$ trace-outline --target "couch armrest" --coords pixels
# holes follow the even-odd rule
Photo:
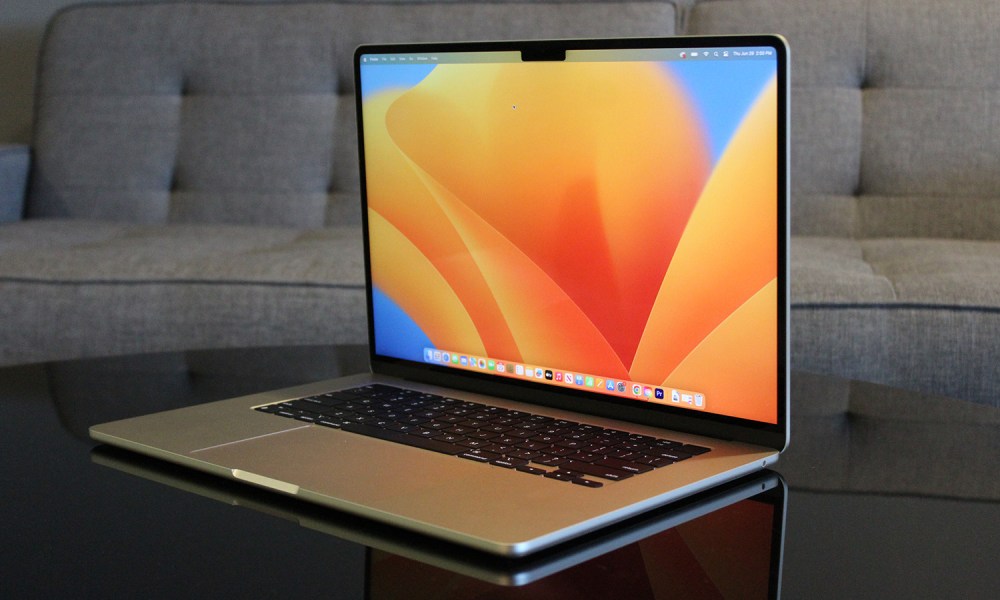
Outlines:
[[[30,148],[26,145],[14,145],[0,144],[0,223],[20,220],[24,212],[27,183],[30,164]]]

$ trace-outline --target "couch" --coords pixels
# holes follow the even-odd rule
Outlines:
[[[378,41],[779,32],[792,46],[792,134],[791,352],[792,367],[939,393],[1000,406],[1000,71],[995,62],[1000,53],[1000,5],[984,0],[680,0],[580,2],[501,2],[147,3],[79,6],[59,11],[48,27],[39,61],[34,132],[31,147],[0,147],[0,364],[131,353],[215,347],[365,342],[365,309],[350,55],[357,43]]]

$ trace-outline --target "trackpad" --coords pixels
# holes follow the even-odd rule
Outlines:
[[[465,478],[478,472],[477,465],[461,460],[442,460],[445,455],[319,426],[307,426],[295,429],[196,451],[191,454],[193,458],[230,469],[236,479],[292,494],[300,494],[303,490],[347,503],[369,505],[401,497],[411,497],[448,480]]]

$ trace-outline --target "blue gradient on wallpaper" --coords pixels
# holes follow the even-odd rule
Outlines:
[[[362,99],[367,99],[371,96],[386,90],[395,88],[402,89],[408,89],[420,83],[437,66],[432,64],[383,64],[373,65],[361,64],[361,87]]]
[[[375,325],[375,349],[377,354],[385,356],[392,356],[419,362],[423,362],[423,349],[435,347],[419,326],[390,298],[375,287],[373,293],[373,318]]]
[[[713,60],[705,61],[693,59],[681,61],[672,61],[664,65],[681,81],[702,116],[702,122],[707,131],[713,165],[721,157],[736,130],[767,84],[775,76],[776,62],[768,60]],[[715,82],[723,82],[725,89],[716,88]],[[731,92],[739,89],[739,94]]]

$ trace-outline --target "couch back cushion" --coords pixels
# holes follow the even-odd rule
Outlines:
[[[616,36],[661,36],[675,33],[675,9],[670,2],[612,2],[608,3],[566,2],[282,3],[181,3],[81,6],[61,11],[49,25],[40,61],[29,216],[96,219],[153,223],[176,222],[246,223],[308,227],[359,222],[356,134],[351,61],[355,46],[366,42]]]
[[[1000,237],[1000,75],[996,60],[1000,53],[1000,3],[977,0],[814,0],[699,0],[688,17],[687,33],[726,33],[772,31],[786,35],[792,49],[792,224],[794,233],[813,235],[959,237],[993,239]]]

